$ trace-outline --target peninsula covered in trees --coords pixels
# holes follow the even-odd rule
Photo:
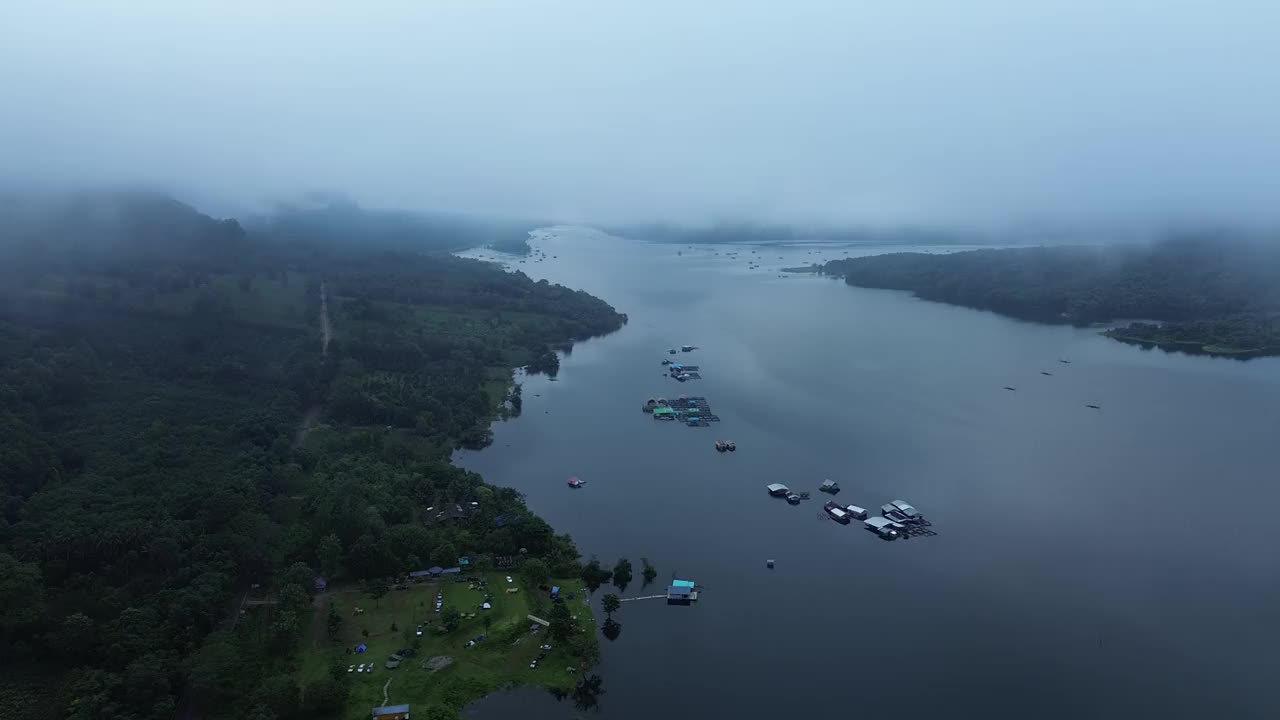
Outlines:
[[[994,249],[942,254],[898,253],[832,261],[818,268],[821,273],[842,277],[851,285],[909,291],[924,299],[989,310],[1025,320],[1082,325],[1123,322],[1105,333],[1116,340],[1191,352],[1246,357],[1280,353],[1280,239],[1220,233],[1205,233],[1165,238],[1153,243],[1086,247],[1071,246]]]
[[[465,243],[447,231],[416,236],[402,226],[363,233],[361,212],[347,209],[342,233],[316,238],[306,223],[218,221],[166,196],[132,192],[0,198],[0,635],[0,694],[7,707],[80,720],[169,719],[189,707],[205,718],[303,718],[368,716],[367,698],[349,699],[346,665],[299,657],[313,626],[333,633],[333,610],[314,598],[323,579],[378,595],[385,579],[466,557],[476,570],[537,560],[554,577],[579,577],[582,569],[574,543],[527,510],[521,496],[450,464],[452,449],[486,445],[492,418],[519,411],[519,393],[511,388],[511,369],[545,358],[571,342],[617,329],[626,318],[590,295],[448,254]],[[448,673],[433,680],[424,716],[447,716],[510,677]],[[588,660],[594,653],[594,635],[566,633],[565,651]],[[246,592],[271,599],[245,606]],[[385,229],[385,218],[362,219]]]

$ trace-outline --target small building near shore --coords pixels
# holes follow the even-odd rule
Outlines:
[[[410,705],[404,704],[405,705],[386,706],[371,709],[373,720],[409,720],[410,716]]]

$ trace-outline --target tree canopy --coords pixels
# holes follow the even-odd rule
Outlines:
[[[410,251],[391,243],[362,248],[360,222],[344,224],[344,237],[311,243],[302,230],[285,238],[205,216],[167,197],[119,193],[30,201],[0,200],[0,541],[0,663],[43,669],[52,714],[104,719],[172,718],[179,702],[196,704],[205,717],[321,717],[341,709],[346,685],[331,679],[298,686],[288,679],[289,657],[311,617],[315,575],[381,590],[385,578],[468,555],[478,564],[525,551],[556,572],[579,573],[578,551],[528,510],[517,491],[493,486],[448,462],[453,448],[488,443],[490,422],[502,412],[513,369],[565,344],[618,328],[625,319],[596,297],[446,254]],[[256,606],[232,627],[228,622],[246,592],[269,593],[274,603]],[[320,341],[320,288],[323,281],[334,335],[325,351]],[[305,416],[319,418],[308,434],[297,431]]]
[[[1007,248],[943,254],[897,253],[832,261],[822,267],[823,272],[844,277],[851,285],[911,291],[921,298],[989,310],[1028,320],[1085,325],[1137,319],[1160,322],[1133,323],[1108,334],[1119,339],[1165,345],[1181,344],[1187,349],[1215,352],[1246,351],[1253,354],[1280,354],[1280,282],[1280,244],[1269,238],[1206,233],[1169,237],[1149,245]]]

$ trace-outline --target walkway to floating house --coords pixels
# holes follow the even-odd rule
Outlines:
[[[623,602],[639,600],[654,599],[664,599],[668,596],[665,594],[660,594],[656,595],[642,596],[637,597],[625,598],[620,598],[620,601]]]

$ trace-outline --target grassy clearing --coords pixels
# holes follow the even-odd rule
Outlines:
[[[545,628],[531,634],[528,614],[546,613],[550,606],[543,590],[535,596],[517,580],[508,584],[503,573],[479,574],[487,580],[492,610],[480,609],[487,595],[467,582],[434,582],[412,585],[407,590],[393,590],[376,602],[364,592],[333,590],[320,598],[300,655],[299,681],[303,683],[323,677],[335,663],[345,667],[373,661],[375,669],[368,673],[345,673],[352,689],[342,718],[368,718],[370,708],[383,704],[383,686],[390,679],[388,694],[390,704],[410,703],[417,714],[433,704],[457,708],[505,686],[521,684],[570,689],[581,675],[581,660],[566,647],[554,647],[536,669],[528,667],[544,643],[552,643]],[[570,607],[582,632],[594,643],[596,630],[590,609],[585,603],[581,580],[558,581]],[[453,633],[439,633],[440,615],[434,611],[436,592],[443,593],[445,606],[456,608],[466,616]],[[329,640],[326,627],[330,601],[344,620],[337,640]],[[392,670],[383,666],[388,656],[403,648],[415,648],[417,653]],[[448,668],[433,672],[422,665],[433,656],[448,656],[454,660]],[[483,634],[487,640],[467,649],[465,643]],[[368,651],[357,655],[353,649],[364,642]],[[353,614],[356,607],[364,609],[363,614]],[[420,623],[424,634],[415,635]],[[508,593],[507,588],[519,588],[518,592]]]

